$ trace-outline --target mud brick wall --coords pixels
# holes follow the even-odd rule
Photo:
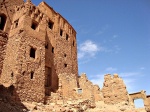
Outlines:
[[[6,46],[7,42],[7,38],[8,38],[6,34],[7,33],[2,32],[1,30],[0,33],[0,75],[1,77],[1,73],[3,68],[3,62],[5,55]]]
[[[76,90],[77,86],[77,84],[76,75],[74,74],[69,74],[63,73],[65,74],[59,74],[59,91],[61,94],[64,100],[65,99],[66,100],[71,98],[72,100],[76,98],[77,94]]]
[[[3,0],[1,0],[0,3],[0,15],[3,14],[6,16],[6,23],[3,31],[7,32],[8,34],[11,28],[10,26],[12,25],[13,20],[13,16],[15,12],[15,7],[19,6],[25,2],[22,0],[5,0],[3,3]]]
[[[104,76],[104,81],[102,91],[104,99],[104,102],[107,104],[116,104],[122,102],[129,102],[128,91],[127,93],[126,87],[122,79],[117,76],[119,75],[115,74],[113,77],[109,74],[108,74]]]

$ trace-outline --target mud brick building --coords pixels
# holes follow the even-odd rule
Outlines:
[[[124,104],[130,106],[134,105],[134,100],[141,98],[144,100],[144,104],[147,111],[150,111],[150,96],[146,95],[145,91],[129,94],[123,81],[117,74],[114,74],[113,77],[109,74],[105,75],[104,80],[103,88],[101,89],[96,85],[89,81],[85,74],[78,76],[77,49],[76,31],[74,29],[65,18],[64,18],[46,3],[42,1],[37,7],[29,0],[24,1],[22,0],[0,0],[0,95],[5,94],[4,87],[9,88],[9,93],[10,98],[16,102],[20,100],[21,102],[26,101],[34,102],[47,103],[64,104],[65,102],[79,100],[79,99],[84,101],[90,100],[91,104],[95,104],[97,102],[102,102],[105,104],[112,105],[120,103],[125,102]]]
[[[14,84],[17,89],[19,95],[20,93],[23,100],[28,98],[33,100],[40,101],[45,95],[49,95],[51,91],[56,91],[58,88],[58,74],[65,73],[78,75],[77,60],[76,32],[70,24],[60,14],[56,12],[49,6],[44,2],[43,2],[37,6],[33,5],[30,0],[23,2],[23,0],[6,0],[1,2],[0,13],[0,18],[1,22],[0,29],[1,30],[0,35],[0,43],[1,47],[0,48],[1,52],[0,65],[1,69],[0,73],[1,81],[5,86],[5,84],[9,85]],[[6,32],[9,35],[5,35]],[[7,42],[7,48],[5,47]],[[3,58],[5,53],[5,59]]]

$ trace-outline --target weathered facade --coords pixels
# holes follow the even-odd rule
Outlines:
[[[7,49],[5,49],[6,43],[4,37],[5,36],[1,36],[1,53],[6,52],[5,60],[3,54],[0,61],[0,65],[2,73],[1,74],[1,83],[5,85],[15,85],[17,92],[20,96],[22,101],[28,100],[41,102],[46,95],[50,95],[50,92],[58,90],[58,74],[65,73],[71,74],[75,74],[76,79],[78,74],[77,61],[76,33],[72,27],[61,15],[57,13],[50,7],[44,2],[43,2],[37,7],[29,0],[25,2],[21,0],[6,0],[1,2],[0,14],[1,22],[1,32],[5,32],[8,33],[7,39],[8,37]]]
[[[144,100],[145,109],[149,112],[150,110],[150,96],[143,91],[137,93],[129,94],[123,81],[116,73],[112,76],[109,74],[105,74],[104,79],[103,87],[101,90],[98,85],[93,85],[92,81],[89,81],[85,74],[78,76],[77,52],[76,33],[73,27],[69,24],[67,20],[58,13],[54,11],[51,7],[44,2],[42,2],[36,7],[30,0],[26,0],[26,3],[22,0],[0,0],[0,7],[0,97],[5,95],[9,90],[9,98],[16,102],[19,101],[40,102],[45,104],[49,104],[54,103],[58,105],[66,104],[70,104],[74,108],[76,107],[71,103],[78,100],[80,105],[85,104],[91,108],[95,107],[96,102],[102,102],[103,104],[110,105],[121,104],[126,105],[130,107],[134,107],[134,100],[140,98]],[[78,107],[78,104],[75,105]]]

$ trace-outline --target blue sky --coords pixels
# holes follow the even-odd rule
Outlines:
[[[102,88],[103,80],[104,75],[108,73],[112,74],[116,73],[123,78],[126,85],[127,85],[127,89],[129,93],[136,92],[143,90],[148,91],[145,93],[150,94],[150,49],[150,0],[45,0],[55,11],[60,13],[63,17],[67,19],[72,26],[74,27],[77,32],[78,56],[79,74],[86,73],[88,77],[92,82],[100,85],[100,88]],[[37,5],[42,1],[39,0],[32,0],[33,3]]]

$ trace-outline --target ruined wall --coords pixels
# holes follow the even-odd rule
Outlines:
[[[92,83],[93,82],[91,82],[87,79],[86,74],[81,74],[81,76],[79,78],[79,86],[82,90],[82,98],[85,99],[89,99],[93,100],[94,98],[94,87]]]
[[[119,75],[115,74],[114,75],[112,78],[110,74],[108,74],[104,76],[104,81],[102,91],[104,98],[104,102],[107,104],[114,104],[122,102],[129,102],[128,93],[126,89],[126,87],[122,79],[117,76]]]
[[[0,77],[1,75],[1,74],[3,66],[3,61],[4,59],[6,46],[8,37],[7,38],[7,34],[0,30]]]
[[[13,15],[15,12],[15,7],[16,7],[24,3],[23,0],[4,0],[6,1],[1,0],[0,3],[0,16],[3,15],[7,16],[6,17],[5,27],[4,27],[3,31],[4,31],[8,33],[9,33],[11,27],[10,27],[12,24],[13,19]]]
[[[65,74],[59,74],[59,87],[58,92],[61,93],[62,96],[64,100],[67,100],[71,98],[72,100],[80,97],[77,96],[77,90],[76,92],[77,87],[77,83],[76,76],[75,74],[69,74],[63,73]]]
[[[146,96],[146,98],[144,102],[144,105],[147,112],[150,112],[150,95]]]
[[[84,74],[81,74],[80,78],[79,76],[79,86],[82,90],[82,92],[80,93],[82,97],[82,99],[89,99],[94,102],[100,101],[104,100],[103,99],[102,93],[98,85],[94,85],[91,81],[89,81],[86,75],[87,74],[82,73]]]

